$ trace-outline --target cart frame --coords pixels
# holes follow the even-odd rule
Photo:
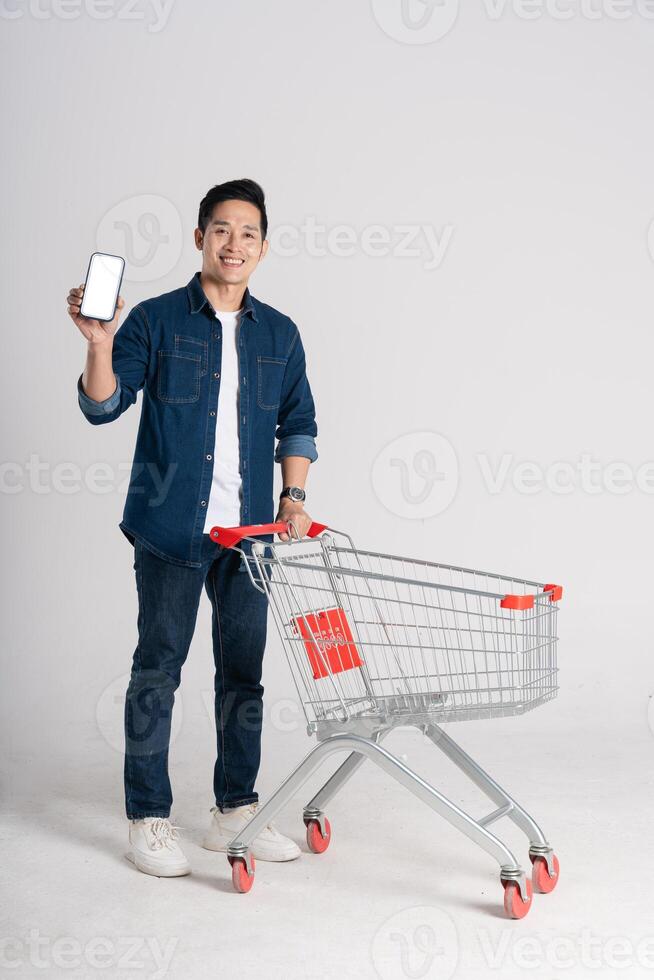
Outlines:
[[[559,863],[549,842],[534,818],[440,727],[438,702],[430,710],[418,712],[386,710],[382,709],[317,719],[307,714],[307,732],[316,735],[319,741],[226,847],[236,889],[248,892],[254,877],[254,862],[249,852],[250,844],[327,758],[344,751],[349,754],[304,807],[303,817],[311,850],[325,850],[332,834],[324,809],[368,758],[498,862],[506,912],[512,918],[523,918],[531,906],[533,891],[550,892],[558,881]],[[420,730],[496,807],[481,817],[473,817],[397,758],[381,744],[394,728],[413,727]],[[278,524],[231,528],[213,528],[210,536],[220,544],[240,551],[254,587],[265,592],[274,611],[272,592],[275,582],[270,570],[284,568],[285,555],[302,543],[292,538],[293,525]],[[517,617],[541,602],[556,603],[562,596],[562,587],[509,578],[523,586],[522,594],[506,594],[424,583],[439,588],[469,593],[495,600]],[[532,871],[529,878],[514,854],[489,827],[506,816],[527,837]],[[492,704],[486,712],[454,711],[447,720],[521,712],[527,708],[519,705],[519,711],[494,711]],[[291,539],[286,543],[262,544],[257,536],[288,531]],[[350,536],[314,522],[308,534],[311,539],[324,531],[343,535],[357,554]],[[324,566],[303,562],[293,555],[293,568],[325,572]],[[286,652],[288,636],[285,623],[277,613],[274,618]],[[339,567],[338,572],[369,579],[372,573],[364,568],[344,569]],[[292,669],[298,692],[306,712],[305,695]],[[550,688],[535,704],[555,696],[557,688]],[[318,836],[319,846],[311,846],[309,832]],[[549,635],[549,643],[555,652],[557,636]],[[452,568],[422,561],[424,567]],[[244,539],[249,545],[247,550],[238,547]],[[541,591],[529,595],[527,586]],[[482,574],[459,568],[454,571]]]

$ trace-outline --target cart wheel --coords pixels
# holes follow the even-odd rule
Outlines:
[[[553,891],[557,884],[559,879],[559,861],[556,855],[552,855],[553,873],[551,876],[545,858],[541,856],[530,856],[533,865],[532,872],[533,890],[538,893],[549,893]]]
[[[530,880],[526,878],[527,901],[523,900],[517,881],[502,881],[504,888],[504,907],[506,915],[510,918],[515,919],[521,919],[525,917],[531,908],[533,893],[532,884]]]
[[[235,890],[240,893],[247,893],[251,888],[254,881],[255,867],[255,861],[253,857],[249,857],[251,871],[248,871],[244,858],[228,856],[232,871],[232,883]]]
[[[306,823],[306,839],[309,850],[315,853],[322,853],[327,850],[331,839],[331,826],[328,819],[324,817],[325,835],[323,838],[319,821],[314,819],[310,820]]]

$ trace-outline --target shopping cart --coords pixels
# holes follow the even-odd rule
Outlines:
[[[211,529],[211,537],[222,546],[240,550],[254,587],[266,593],[306,717],[308,733],[317,735],[318,743],[227,847],[235,890],[250,891],[256,865],[247,848],[262,829],[329,755],[348,749],[348,757],[304,808],[307,844],[314,854],[327,850],[332,830],[323,809],[367,758],[373,761],[499,862],[505,909],[510,918],[523,918],[530,909],[533,891],[552,892],[558,880],[559,862],[535,820],[439,727],[442,722],[520,715],[553,698],[557,693],[556,622],[561,586],[355,549],[351,536],[314,522],[305,539],[263,544],[257,537],[292,530],[286,523]],[[397,726],[416,726],[498,807],[492,812],[475,820],[380,745],[383,738]],[[508,847],[487,828],[505,816],[527,835],[532,869],[529,879]]]

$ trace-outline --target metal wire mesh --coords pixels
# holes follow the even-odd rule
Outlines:
[[[349,537],[331,532],[307,546],[256,546],[248,559],[253,579],[268,595],[273,614],[309,724],[335,720],[342,722],[357,718],[425,718],[429,720],[457,720],[524,713],[556,695],[556,604],[537,582],[355,549]],[[502,608],[501,599],[506,595],[536,594],[533,608],[522,610]]]

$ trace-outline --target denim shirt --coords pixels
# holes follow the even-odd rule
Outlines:
[[[120,528],[132,544],[137,539],[159,556],[180,565],[199,567],[207,504],[211,488],[216,436],[216,415],[220,384],[222,327],[201,286],[199,271],[186,286],[134,306],[115,336],[112,355],[113,370],[117,380],[116,391],[104,401],[91,400],[82,389],[82,375],[77,382],[79,407],[91,424],[98,425],[114,421],[136,401],[138,390],[143,389],[142,410],[129,486]],[[288,317],[253,297],[245,290],[238,339],[239,391],[239,435],[242,484],[241,524],[268,523],[274,519],[273,492],[273,463],[291,454],[317,460],[315,408],[306,373],[304,350],[296,324]]]

